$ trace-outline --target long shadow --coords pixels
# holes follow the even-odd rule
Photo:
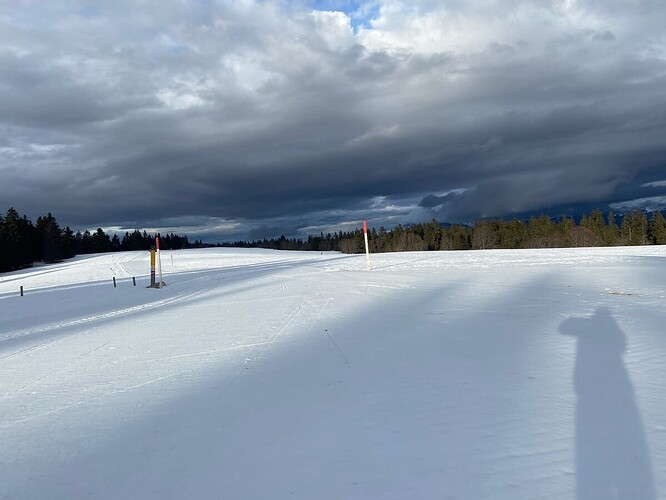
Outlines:
[[[542,431],[549,422],[566,422],[566,414],[551,421],[549,411],[561,411],[560,401],[541,398],[543,387],[535,375],[541,367],[529,359],[547,346],[532,332],[553,332],[553,323],[542,329],[534,316],[546,312],[552,301],[551,277],[547,275],[516,285],[477,295],[468,276],[437,281],[410,293],[387,287],[363,309],[353,307],[365,276],[352,283],[344,273],[332,273],[302,282],[299,291],[318,304],[323,314],[308,313],[313,325],[294,321],[288,328],[294,336],[267,349],[259,346],[234,357],[214,357],[209,361],[175,364],[153,376],[176,374],[164,384],[135,386],[153,389],[137,393],[109,371],[108,376],[121,390],[101,385],[98,395],[71,400],[79,404],[57,415],[46,415],[45,425],[36,421],[15,428],[0,449],[21,449],[26,460],[3,464],[11,481],[0,482],[0,497],[99,498],[424,498],[538,498],[540,493],[560,491],[570,483],[561,475],[548,478],[558,456],[567,456],[568,450],[554,454],[534,452],[553,444]],[[237,272],[234,284],[251,290],[253,274]],[[322,303],[330,292],[336,299],[324,314]],[[583,333],[589,329],[590,321],[571,320]],[[645,496],[640,492],[626,498],[655,498],[652,485]],[[192,368],[192,377],[178,378],[178,369]],[[450,298],[462,294],[469,298],[454,303]],[[230,293],[227,287],[205,295]],[[118,367],[119,371],[136,369],[130,364]],[[339,290],[344,287],[350,298],[345,301]],[[134,398],[146,399],[147,411]],[[607,330],[593,321],[594,330]],[[136,384],[146,379],[129,377]],[[42,435],[50,436],[42,447]],[[87,382],[75,382],[85,389]]]
[[[561,334],[577,337],[577,352],[574,375],[574,386],[577,397],[575,420],[576,500],[601,499],[655,499],[656,495],[650,459],[641,417],[635,401],[633,388],[622,359],[626,344],[626,335],[619,327],[607,308],[599,307],[591,318],[569,318],[561,324],[559,330]]]

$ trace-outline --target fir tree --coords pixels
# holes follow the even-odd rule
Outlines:
[[[621,225],[621,242],[625,245],[645,245],[649,243],[648,232],[648,220],[645,212],[641,210],[632,210],[624,215]]]
[[[657,244],[659,245],[666,244],[666,219],[661,211],[654,211],[652,214],[649,226],[649,236],[651,244]]]
[[[63,257],[63,243],[62,232],[54,216],[49,212],[45,217],[38,217],[35,228],[39,243],[38,252],[39,252],[38,259],[48,263],[60,261]]]
[[[3,235],[4,250],[2,252],[5,256],[2,265],[4,270],[14,270],[29,266],[36,260],[37,254],[37,239],[34,227],[24,214],[22,218],[13,207],[8,209],[4,220]]]

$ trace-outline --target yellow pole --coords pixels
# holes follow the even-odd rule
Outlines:
[[[150,287],[154,288],[156,287],[155,276],[155,249],[151,248],[150,251],[150,275],[151,279],[150,283]]]
[[[155,242],[156,240],[156,247],[157,265],[158,269],[159,281],[157,287],[160,288],[163,286],[162,271],[161,262],[160,249],[159,240],[159,236],[157,236]]]

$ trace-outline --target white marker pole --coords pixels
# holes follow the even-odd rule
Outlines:
[[[156,237],[156,252],[158,271],[159,279],[158,288],[161,288],[163,283],[162,276],[161,259],[160,254],[159,237]]]
[[[363,227],[364,237],[366,256],[367,268],[369,271],[371,268],[370,258],[369,253],[369,248],[367,230],[367,223],[364,219],[363,223]]]

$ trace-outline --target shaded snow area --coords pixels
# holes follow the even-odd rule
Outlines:
[[[346,499],[653,499],[666,497],[666,247],[410,253],[373,255],[371,271],[367,271],[364,255],[219,249],[162,252],[165,288],[148,289],[149,254],[142,252],[89,256],[0,276],[0,498],[53,499],[94,498],[110,499],[255,498]]]

